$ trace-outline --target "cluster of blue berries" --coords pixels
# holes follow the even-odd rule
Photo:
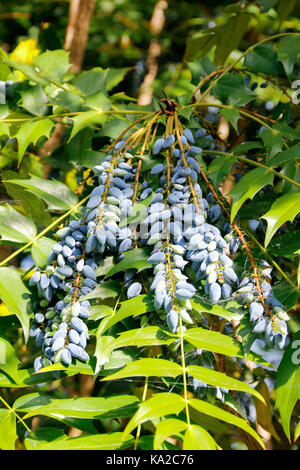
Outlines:
[[[48,259],[48,265],[44,271],[36,270],[30,280],[29,285],[37,287],[37,293],[40,300],[35,303],[36,314],[30,329],[30,336],[35,338],[36,347],[42,347],[43,355],[36,358],[34,362],[34,369],[37,370],[60,360],[66,365],[70,365],[73,358],[88,362],[89,356],[85,349],[89,338],[86,322],[90,315],[90,302],[84,298],[97,286],[96,269],[105,251],[112,250],[121,255],[132,248],[131,233],[129,227],[119,228],[119,222],[130,214],[132,209],[131,197],[133,193],[132,184],[135,171],[129,163],[122,161],[119,157],[119,150],[125,143],[120,141],[115,148],[115,153],[107,157],[103,164],[94,168],[98,175],[98,184],[91,193],[83,214],[79,220],[72,220],[63,228],[58,230],[56,234],[59,241],[54,245]]]
[[[160,315],[164,314],[166,323],[171,331],[175,332],[187,328],[180,323],[193,324],[193,298],[200,294],[212,303],[235,298],[248,309],[254,331],[265,339],[268,344],[283,348],[288,330],[285,322],[288,318],[282,306],[274,297],[270,284],[266,280],[261,283],[261,292],[257,291],[256,279],[245,274],[240,282],[232,257],[239,247],[239,241],[227,227],[224,235],[218,225],[222,210],[211,193],[203,196],[201,169],[198,157],[205,148],[215,149],[215,143],[202,127],[194,133],[187,127],[180,135],[168,135],[164,138],[158,138],[153,146],[152,155],[160,160],[150,171],[151,188],[148,181],[139,184],[136,163],[141,156],[131,154],[128,148],[128,139],[117,142],[112,153],[95,170],[98,182],[92,191],[79,219],[70,220],[68,224],[56,232],[57,242],[53,247],[45,270],[36,270],[28,283],[35,288],[38,299],[34,306],[36,313],[30,331],[38,347],[42,347],[42,354],[33,361],[35,370],[59,361],[69,366],[74,358],[87,362],[89,358],[86,348],[89,337],[86,323],[90,315],[91,303],[86,297],[98,284],[97,266],[109,254],[115,255],[117,261],[123,258],[125,253],[139,246],[150,246],[152,250],[148,261],[153,267],[150,289],[154,296],[154,308]],[[141,294],[144,286],[136,279],[136,269],[129,269],[124,272],[124,283],[127,298],[131,299]],[[148,198],[146,216],[138,222],[139,233],[136,226],[128,223],[133,212],[133,200],[142,203]],[[261,275],[270,276],[269,270],[264,266]],[[265,311],[265,305],[269,306],[271,317]],[[265,304],[261,304],[261,294],[265,299]]]

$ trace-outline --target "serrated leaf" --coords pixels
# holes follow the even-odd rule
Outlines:
[[[77,203],[77,196],[64,184],[57,180],[50,180],[37,177],[32,174],[30,179],[11,179],[7,182],[14,184],[19,185],[27,189],[28,191],[37,195],[47,203],[49,209],[58,210],[67,210]]]
[[[8,310],[17,316],[22,326],[25,340],[26,343],[28,339],[29,329],[29,316],[27,312],[28,304],[30,296],[30,292],[22,281],[19,272],[14,269],[5,267],[0,267],[0,297],[3,302],[7,306]]]
[[[300,211],[300,191],[290,193],[286,194],[277,199],[272,205],[270,210],[262,216],[267,222],[267,228],[265,238],[265,247],[267,247],[270,241],[277,230],[281,226],[288,221],[292,221]]]
[[[220,372],[200,366],[191,365],[186,368],[187,373],[193,377],[215,387],[219,387],[231,390],[236,390],[242,392],[248,393],[256,397],[264,403],[264,398],[253,388],[248,385],[248,384],[225,375],[224,373]]]
[[[124,253],[124,256],[120,262],[113,266],[111,270],[106,274],[105,279],[121,271],[124,271],[128,269],[137,269],[137,273],[147,268],[148,269],[152,267],[152,265],[146,262],[149,257],[149,253],[147,249],[143,248],[137,248]]]
[[[83,112],[79,114],[72,118],[73,124],[73,126],[69,140],[70,141],[78,132],[84,128],[94,124],[102,124],[106,121],[107,117],[107,115],[103,113],[103,110],[99,109],[97,110]]]
[[[259,73],[263,73],[271,75],[277,75],[280,71],[280,67],[277,61],[277,54],[274,49],[273,45],[267,44],[262,44],[255,47],[253,51],[247,54],[244,60],[244,66],[250,69],[254,72]]]
[[[133,413],[136,409],[139,401],[138,398],[132,395],[123,395],[107,397],[78,397],[67,399],[56,399],[52,397],[38,393],[31,393],[23,396],[17,399],[13,406],[15,410],[21,411],[26,413],[25,418],[35,415],[39,415],[48,416],[53,418],[58,417],[68,417],[92,419],[105,418],[125,417]]]
[[[16,430],[16,416],[8,409],[0,409],[0,450],[15,450],[15,442],[18,437]]]
[[[70,68],[69,57],[69,52],[62,50],[48,50],[34,58],[34,64],[36,70],[37,68],[41,77],[44,77],[54,81],[61,82],[64,76]]]
[[[33,221],[28,218],[24,216],[19,212],[15,210],[9,205],[0,205],[0,236],[1,240],[5,241],[9,241],[19,243],[26,243],[36,236],[36,227]]]
[[[132,68],[130,67],[124,67],[122,68],[112,68],[108,69],[107,75],[106,86],[106,90],[109,91],[113,89],[116,86],[123,80],[125,76]]]
[[[233,425],[239,427],[250,434],[261,446],[263,448],[265,448],[264,444],[262,440],[259,436],[249,425],[245,420],[230,413],[216,406],[198,399],[193,398],[188,401],[190,406],[194,408],[198,411],[202,413],[207,414],[221,420]]]
[[[273,167],[277,166],[281,166],[285,163],[291,160],[298,159],[300,159],[300,145],[297,144],[282,152],[277,153],[274,157],[270,159],[268,163]]]
[[[293,409],[297,401],[300,397],[300,366],[299,368],[300,360],[300,331],[298,331],[286,349],[278,369],[276,381],[276,400],[275,407],[279,410],[284,431],[290,441],[290,422]]]
[[[231,221],[233,221],[238,211],[244,202],[248,199],[252,199],[258,191],[268,184],[272,184],[274,176],[274,174],[267,169],[263,168],[255,168],[242,177],[240,181],[233,188],[228,195],[232,198]]]
[[[44,268],[47,264],[47,260],[50,253],[54,244],[56,243],[55,240],[50,239],[46,237],[43,237],[33,243],[31,250],[31,254],[36,265],[40,268]]]
[[[171,377],[175,378],[183,372],[182,366],[176,363],[163,359],[155,359],[146,358],[127,364],[122,370],[102,379],[103,381],[121,379],[123,378],[140,376],[149,377],[153,376],[160,377]]]
[[[208,168],[208,174],[213,183],[215,187],[219,187],[220,184],[223,178],[229,174],[233,166],[238,160],[237,158],[225,154],[224,152],[224,156],[219,156],[213,160],[210,164]]]
[[[172,393],[158,393],[149,399],[141,403],[138,410],[129,422],[124,430],[122,439],[125,439],[132,430],[139,425],[147,421],[159,418],[163,416],[180,413],[185,406],[185,402],[184,398],[179,395]]]
[[[73,81],[74,86],[84,94],[87,95],[92,95],[100,91],[105,92],[106,86],[107,77],[109,70],[105,68],[105,70],[100,67],[96,67],[88,71],[84,71],[77,76]]]
[[[241,117],[240,113],[239,113],[238,109],[233,108],[231,109],[230,109],[225,108],[220,110],[220,114],[227,120],[228,120],[236,132],[238,132],[238,121]]]
[[[299,37],[295,36],[288,36],[283,38],[279,41],[278,48],[278,59],[282,64],[287,76],[291,75],[293,71],[294,65],[299,55],[300,45],[300,41]],[[284,8],[286,11],[287,4],[286,0],[284,3]],[[292,0],[293,4],[296,1]]]
[[[29,144],[33,143],[35,145],[40,137],[44,137],[49,138],[51,132],[55,125],[54,121],[47,119],[42,119],[40,120],[36,120],[34,121],[30,120],[22,125],[14,137],[18,142],[18,162],[20,163]]]
[[[167,438],[174,436],[181,437],[182,431],[186,430],[187,426],[188,426],[186,422],[176,419],[172,418],[168,418],[160,421],[157,425],[154,438],[153,445],[154,450],[160,450],[162,445]]]
[[[186,431],[184,436],[183,443],[183,450],[216,450],[218,446],[215,441],[207,431],[199,426],[195,425],[190,425]]]
[[[262,142],[243,142],[233,147],[231,151],[236,154],[241,154],[246,153],[250,150],[263,147],[261,143]]]
[[[213,88],[213,92],[224,104],[239,106],[243,106],[253,100],[255,96],[255,94],[246,88],[244,81],[240,76],[233,74],[228,74],[219,79],[217,85]]]
[[[44,114],[47,110],[47,106],[44,104],[48,102],[48,99],[42,88],[40,84],[36,85],[28,88],[20,92],[22,100],[21,106],[27,111],[31,114],[38,116]]]
[[[263,129],[263,131],[259,134],[262,139],[265,147],[267,151],[266,154],[266,163],[270,163],[273,157],[277,154],[282,151],[283,145],[283,140],[281,134],[276,132],[276,133],[273,132],[269,129]]]

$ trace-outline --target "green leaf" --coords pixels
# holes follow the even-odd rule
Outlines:
[[[47,103],[48,99],[39,83],[36,85],[31,87],[27,89],[20,92],[22,98],[22,102],[21,106],[27,111],[31,114],[38,116],[38,115],[42,115],[46,112],[47,108],[44,103]]]
[[[55,399],[50,396],[44,395],[37,393],[31,393],[23,396],[17,399],[13,406],[15,410],[25,412],[25,418],[36,415],[48,416],[54,418],[58,416],[59,418],[66,417],[82,418],[91,419],[125,417],[133,413],[136,409],[139,401],[138,398],[132,395],[122,395],[107,397],[77,397],[69,399]]]
[[[208,174],[215,187],[219,187],[220,184],[223,178],[229,174],[233,166],[238,160],[237,158],[231,156],[224,153],[224,156],[219,156],[213,160],[210,164],[208,168]]]
[[[243,142],[233,147],[231,151],[236,154],[241,154],[246,153],[250,150],[258,148],[262,148],[263,146],[261,142]]]
[[[35,69],[39,72],[40,76],[47,78],[54,81],[61,82],[64,76],[68,71],[70,66],[69,61],[69,52],[62,50],[48,50],[34,58],[34,63]]]
[[[21,362],[17,356],[15,351],[13,347],[5,337],[0,333],[0,370],[4,372],[10,376],[15,382],[19,382],[20,378],[19,375],[18,366]]]
[[[110,298],[114,298],[118,296],[120,292],[119,288],[119,284],[117,281],[111,280],[109,281],[103,282],[97,285],[94,290],[93,290],[82,298],[82,300],[85,300],[99,298],[103,300],[103,299]]]
[[[287,221],[292,221],[300,211],[300,191],[290,193],[286,194],[277,199],[272,205],[270,210],[262,216],[267,222],[267,228],[265,238],[265,247],[267,247],[270,241],[277,230],[281,226]]]
[[[2,241],[9,241],[19,243],[26,243],[36,236],[36,227],[33,221],[28,218],[24,216],[19,212],[15,210],[9,205],[0,205],[0,236]]]
[[[96,333],[96,344],[95,355],[97,358],[96,374],[99,372],[101,365],[109,361],[111,352],[116,349],[122,347],[134,346],[138,347],[147,346],[151,346],[168,345],[175,341],[175,337],[170,337],[169,332],[157,327],[147,327],[131,330],[121,333],[117,339],[111,336],[102,336],[103,327],[101,324]],[[103,325],[107,325],[106,321]],[[108,322],[109,318],[107,318]]]
[[[270,159],[268,163],[273,167],[278,166],[282,166],[282,164],[287,162],[288,161],[296,159],[300,159],[300,145],[297,144],[282,152],[278,153],[272,158]]]
[[[277,75],[280,71],[281,68],[277,62],[277,54],[274,49],[273,45],[267,44],[262,44],[255,47],[253,51],[247,54],[244,60],[244,66],[250,69],[254,72],[258,73],[262,73],[272,75]]]
[[[112,336],[102,336],[102,332],[98,329],[97,333],[96,334],[96,345],[94,355],[96,358],[96,363],[95,374],[98,374],[101,368],[104,364],[109,362],[111,355],[112,350],[112,346],[115,340],[116,339]]]
[[[273,132],[269,129],[265,129],[260,133],[260,137],[262,138],[265,148],[266,146],[267,154],[266,161],[267,163],[271,163],[273,157],[277,154],[282,151],[283,144],[283,140],[281,135],[279,134],[281,133],[275,133]]]
[[[216,42],[215,63],[219,65],[222,65],[233,50],[237,49],[239,45],[241,40],[248,28],[248,24],[251,18],[251,14],[241,10],[238,14],[231,16],[227,22],[219,29]]]
[[[73,438],[70,438],[52,442],[41,447],[39,450],[73,450],[114,450],[118,449],[122,446],[127,447],[131,445],[133,437],[129,434],[126,438],[126,441],[122,440],[122,433],[119,432],[102,434],[85,435]]]
[[[119,322],[129,317],[133,316],[137,316],[148,312],[152,312],[154,309],[153,299],[152,295],[143,295],[124,301],[120,303],[120,308],[114,314],[112,317],[107,319],[108,320],[103,327],[100,323],[99,329],[102,334],[114,325]]]
[[[263,168],[255,168],[249,172],[245,175],[241,179],[234,187],[230,192],[228,196],[232,197],[231,221],[233,221],[238,211],[242,205],[248,198],[252,199],[258,191],[268,184],[272,184],[274,176],[274,174],[267,169]]]
[[[296,36],[288,36],[283,38],[279,41],[278,48],[278,59],[282,64],[287,76],[291,75],[293,71],[294,65],[299,55],[300,45],[300,38]],[[287,5],[285,0],[284,5],[285,10]],[[292,2],[295,3],[295,1]]]
[[[51,442],[55,442],[69,438],[65,435],[63,430],[52,427],[43,427],[27,435],[24,441],[27,450],[35,450]]]
[[[121,261],[114,266],[108,272],[105,277],[105,279],[121,271],[124,271],[128,269],[137,269],[137,273],[147,268],[148,269],[152,267],[152,265],[146,262],[149,257],[149,253],[147,249],[143,248],[138,248],[132,250],[125,253]]]
[[[213,88],[213,92],[224,104],[239,106],[243,106],[255,98],[255,94],[246,88],[243,78],[237,75],[233,74],[228,74],[219,79],[217,85]]]
[[[8,409],[0,409],[0,450],[15,450],[15,442],[18,437],[16,430],[16,418],[14,414]]]
[[[64,184],[57,180],[50,180],[42,178],[32,175],[30,179],[11,179],[7,182],[19,185],[25,188],[30,192],[37,195],[47,203],[49,209],[58,210],[67,210],[77,203],[77,196]]]
[[[79,111],[81,106],[82,100],[80,96],[76,93],[70,91],[62,90],[52,99],[53,103],[64,108],[65,109],[69,110],[71,112],[75,112]]]
[[[52,246],[56,243],[55,240],[50,239],[45,237],[42,237],[37,241],[33,243],[31,250],[31,254],[35,263],[38,267],[43,268],[47,265],[47,260],[50,253],[52,249]]]
[[[92,69],[88,71],[84,71],[73,80],[74,86],[84,94],[87,95],[92,95],[100,91],[105,92],[107,79],[108,69],[105,70],[100,67]]]
[[[183,450],[217,450],[217,445],[215,441],[206,430],[196,425],[190,425],[186,431],[184,436],[183,445]]]
[[[174,378],[181,374],[183,370],[180,365],[170,361],[163,359],[155,359],[146,358],[127,364],[122,370],[102,379],[106,381],[109,380],[114,380],[123,378],[140,376],[149,377],[153,376],[160,377],[172,377]]]
[[[249,353],[252,346],[252,345],[257,338],[257,334],[253,332],[253,327],[249,320],[246,316],[241,320],[238,332],[238,333],[242,340],[242,345],[244,354],[246,359],[247,359]]]
[[[200,313],[205,312],[214,315],[219,316],[229,321],[235,320],[240,321],[245,312],[243,308],[235,301],[228,301],[225,305],[225,307],[215,304],[209,304],[205,302],[205,299],[201,298],[201,299],[196,295],[191,301],[194,312]]]
[[[106,256],[106,257],[98,262],[98,266],[95,271],[95,274],[97,277],[106,275],[112,268],[114,266],[115,262],[114,256]]]
[[[122,82],[125,76],[132,68],[130,67],[124,67],[122,68],[112,68],[108,69],[107,75],[106,86],[106,90],[109,91],[111,90],[121,82]]]
[[[184,398],[179,395],[172,393],[158,393],[146,401],[141,403],[138,410],[129,422],[124,430],[122,439],[124,440],[133,429],[139,425],[149,420],[157,419],[163,416],[180,413],[185,406],[185,402]]]
[[[12,199],[19,202],[24,209],[26,214],[33,220],[37,223],[45,227],[51,224],[52,219],[51,216],[47,210],[46,204],[39,196],[34,194],[27,191],[27,189],[15,184],[10,184],[9,179],[23,179],[24,175],[23,176],[19,173],[8,170],[2,173],[2,178],[4,182],[5,189]]]
[[[204,57],[210,50],[214,46],[216,42],[215,28],[213,28],[207,32],[208,31],[202,31],[194,36],[188,39],[186,48],[184,56],[184,61],[187,62],[198,59],[200,57]]]
[[[90,126],[94,124],[103,124],[107,119],[107,115],[103,113],[103,110],[99,109],[98,110],[94,110],[83,112],[79,114],[72,118],[73,124],[73,126],[69,141],[81,130],[86,127]]]
[[[119,118],[114,118],[107,122],[103,128],[99,133],[100,136],[105,136],[109,137],[113,139],[117,139],[125,129],[127,129],[129,125],[128,121],[126,120],[121,119],[118,117]],[[107,154],[104,155],[107,156]]]
[[[186,430],[188,426],[186,422],[177,419],[169,418],[160,421],[157,426],[154,439],[153,446],[154,450],[160,450],[163,443],[168,437],[174,436],[181,437],[182,431]]]
[[[297,3],[297,0],[279,0],[279,3],[276,9],[280,18],[281,23],[282,22],[286,20],[289,17]]]
[[[191,344],[197,348],[206,350],[229,356],[244,357],[242,343],[228,336],[222,334],[216,331],[206,330],[202,328],[191,328],[184,333],[184,338]],[[272,367],[270,364],[260,358],[254,353],[250,353],[248,356],[248,359],[258,363]]]
[[[193,377],[215,387],[219,387],[224,388],[231,390],[236,390],[242,392],[248,393],[256,397],[261,401],[264,402],[264,398],[253,388],[248,385],[248,384],[225,375],[224,373],[219,372],[212,369],[208,369],[204,367],[193,365],[191,365],[186,368],[187,373]]]
[[[91,306],[90,311],[89,309],[90,314],[89,321],[96,321],[107,316],[111,316],[113,313],[113,308],[106,305],[96,305],[98,304]]]
[[[132,215],[131,215],[120,222],[120,228],[126,226],[133,224],[136,225],[144,220],[147,216],[147,209],[151,202],[153,198],[154,194],[153,193],[144,200],[137,203],[132,206]],[[145,172],[149,168],[143,168],[144,162],[148,164],[150,159],[148,155],[147,156],[143,162],[142,167]],[[154,165],[153,161],[150,166],[150,168]]]
[[[299,368],[300,360],[300,331],[298,331],[286,349],[278,369],[276,381],[276,400],[275,407],[279,410],[284,431],[290,441],[290,422],[293,409],[297,401],[300,397],[300,366]]]
[[[27,76],[27,77],[36,83],[38,83],[42,85],[46,85],[50,83],[48,81],[47,79],[42,77],[40,73],[32,66],[28,64],[22,62],[16,61],[12,61],[8,59],[4,59],[3,62],[4,63]]]
[[[169,331],[155,326],[148,326],[150,327],[145,327],[131,330],[120,333],[117,339],[115,339],[113,345],[113,350],[121,347],[134,346],[140,347],[145,346],[151,346],[168,345],[175,341],[176,337],[171,337]]]
[[[17,316],[22,326],[25,339],[26,343],[28,339],[29,329],[29,316],[27,312],[28,305],[30,296],[30,292],[25,286],[21,279],[20,275],[15,269],[4,267],[0,267],[0,297],[1,299],[7,307],[9,311]]]
[[[207,414],[221,420],[238,427],[249,433],[261,446],[263,448],[265,448],[264,444],[262,440],[258,434],[253,430],[245,420],[230,413],[216,406],[198,399],[193,398],[188,401],[190,406],[194,408],[198,411],[202,413]]]
[[[241,117],[240,113],[239,113],[238,109],[233,108],[231,109],[230,109],[225,108],[220,110],[220,114],[227,120],[228,120],[236,132],[238,132],[238,121]]]
[[[40,137],[44,137],[49,138],[51,132],[55,125],[54,121],[47,119],[35,120],[37,121],[30,120],[22,125],[14,137],[18,142],[18,162],[20,163],[27,148],[29,144],[33,143],[35,145]]]

